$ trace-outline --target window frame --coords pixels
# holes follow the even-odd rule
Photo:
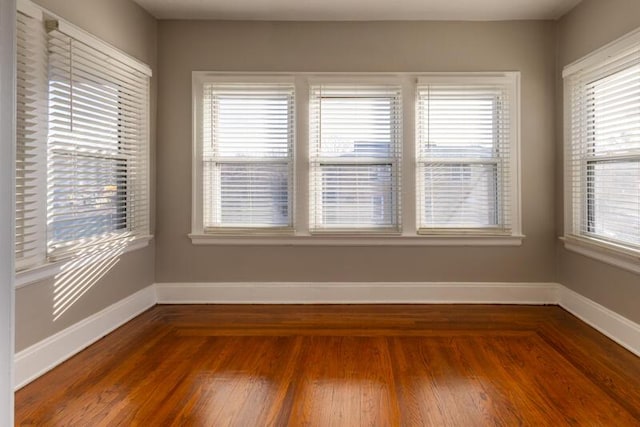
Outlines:
[[[504,73],[433,73],[421,76],[418,80],[418,85],[438,84],[443,85],[475,85],[492,84],[504,86],[509,94],[509,116],[511,121],[509,140],[509,167],[510,171],[509,182],[510,186],[509,190],[511,206],[501,208],[497,206],[496,215],[504,209],[509,209],[509,213],[511,225],[508,232],[502,231],[497,227],[457,228],[420,227],[420,212],[421,206],[417,206],[417,214],[418,233],[426,236],[431,235],[474,235],[497,236],[522,236],[521,213],[521,191],[520,142],[520,72],[506,72]],[[423,162],[419,156],[419,141],[416,141],[414,150],[417,164]],[[496,163],[490,162],[488,157],[487,162],[478,162],[478,164],[495,164],[498,170],[499,157],[491,157]],[[420,177],[416,172],[416,189],[421,188]],[[416,118],[418,113],[418,105],[416,101]],[[500,184],[498,179],[496,183],[498,189]],[[416,164],[416,169],[419,173],[419,167]],[[418,133],[416,120],[416,135]]]
[[[403,160],[405,131],[404,126],[405,107],[402,79],[393,76],[373,75],[364,75],[356,77],[352,75],[311,75],[307,80],[307,86],[305,90],[309,96],[308,108],[310,110],[305,118],[308,126],[310,122],[311,106],[311,94],[313,87],[320,86],[341,87],[355,87],[359,86],[368,87],[392,88],[396,86],[399,90],[399,101],[397,108],[401,125],[397,130],[397,147],[395,147],[395,157],[381,158],[379,162],[368,162],[353,158],[351,165],[367,166],[375,164],[379,165],[390,164],[396,187],[392,189],[392,199],[395,206],[393,216],[397,222],[391,226],[383,227],[315,227],[310,225],[309,234],[315,236],[362,236],[366,235],[377,236],[398,236],[402,235],[404,221],[402,216],[404,197],[402,193],[403,187]],[[307,160],[309,167],[308,176],[310,180],[315,171],[312,165],[313,161],[327,165],[338,165],[342,163],[336,158],[318,156],[317,159],[309,152]],[[308,184],[308,198],[311,207],[314,203],[322,208],[322,192]],[[312,142],[312,138],[309,129],[306,147],[310,149]],[[307,220],[311,223],[311,211]]]
[[[599,162],[608,162],[607,156],[595,156],[585,155],[580,164],[581,183],[579,193],[574,192],[574,177],[575,171],[571,164],[573,146],[572,93],[574,89],[571,78],[582,73],[594,72],[601,68],[610,64],[626,52],[633,50],[640,50],[640,29],[637,29],[611,42],[568,65],[563,70],[563,133],[564,163],[563,167],[564,175],[564,229],[562,235],[559,239],[563,242],[565,249],[635,273],[640,273],[640,249],[636,249],[589,232],[581,233],[582,224],[578,216],[583,217],[588,228],[590,222],[589,218],[590,210],[588,193],[589,183],[588,169]],[[582,209],[578,212],[574,209],[578,198]],[[638,155],[628,157],[633,158],[638,159]],[[614,160],[622,160],[617,155]],[[616,70],[621,71],[626,68]]]
[[[520,127],[519,72],[438,73],[296,72],[234,72],[192,71],[192,198],[191,230],[188,236],[194,245],[227,245],[384,246],[520,246],[524,237],[520,228],[520,176],[519,157]],[[510,75],[515,81],[517,99],[514,103],[516,111],[512,126],[514,149],[513,161],[515,165],[513,184],[516,190],[512,199],[515,211],[513,232],[508,235],[489,234],[481,232],[447,233],[427,235],[419,234],[417,229],[416,122],[417,81],[422,78],[431,78],[436,76],[452,78],[503,78]],[[272,233],[267,230],[236,230],[230,233],[206,233],[203,226],[202,137],[202,105],[204,84],[212,82],[249,82],[274,83],[284,79],[293,80],[295,87],[295,108],[294,174],[292,207],[294,230],[287,234]],[[391,233],[373,232],[369,229],[360,231],[351,229],[323,232],[311,231],[310,226],[310,204],[311,200],[310,177],[310,91],[313,84],[345,84],[384,85],[395,84],[401,86],[401,133],[399,166],[401,194],[398,194],[401,230]]]
[[[230,235],[285,235],[293,235],[295,231],[297,218],[296,211],[296,192],[297,142],[297,133],[298,115],[295,82],[292,76],[263,74],[249,75],[238,77],[225,74],[215,74],[194,72],[192,76],[192,113],[193,117],[192,140],[192,234],[229,236]],[[291,149],[291,159],[286,161],[292,163],[290,175],[294,181],[289,184],[291,190],[289,203],[290,207],[289,213],[291,226],[279,227],[204,227],[204,202],[203,198],[204,190],[203,143],[203,117],[204,85],[211,83],[216,84],[234,83],[259,84],[292,84],[294,88],[293,119],[294,123],[293,138],[293,145]]]
[[[40,230],[36,239],[41,257],[35,262],[16,266],[16,289],[41,280],[53,277],[63,271],[78,268],[146,247],[154,237],[151,230],[151,203],[147,203],[144,214],[146,219],[147,228],[141,233],[130,236],[118,236],[117,243],[108,247],[109,239],[101,240],[101,245],[88,251],[83,248],[61,252],[49,250],[49,233],[47,225],[48,207],[43,203],[38,213],[38,226]],[[50,11],[28,0],[20,0],[17,6],[19,12],[42,22],[42,26],[55,23],[55,29],[117,61],[125,64],[151,79],[152,71],[149,66],[76,26]],[[144,161],[146,165],[144,175],[146,198],[150,198],[151,172],[151,81],[146,96],[142,103],[146,108],[148,117],[146,121],[145,136]],[[46,166],[48,149],[48,137],[45,133],[42,143],[45,159],[38,171],[38,194],[42,195],[42,201],[47,200],[49,171]],[[123,213],[126,217],[126,231],[131,226],[131,211]],[[126,192],[132,187],[130,177],[127,173]],[[47,78],[47,92],[45,98],[49,98],[49,82]],[[116,230],[112,234],[122,235],[124,230]],[[122,159],[118,154],[108,159]],[[48,123],[49,119],[48,114],[44,118]],[[49,61],[48,55],[45,61]]]

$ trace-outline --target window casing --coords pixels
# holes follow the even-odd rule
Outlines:
[[[565,237],[567,246],[571,249],[591,248],[614,252],[624,257],[640,254],[640,31],[610,45],[565,69]]]
[[[18,271],[47,267],[56,261],[73,257],[95,257],[99,253],[113,253],[116,246],[122,251],[134,241],[149,239],[148,171],[149,119],[149,68],[29,2],[20,2],[18,13],[18,25],[22,30],[17,42],[18,62],[18,93],[21,100],[17,106],[17,135],[18,147],[16,161],[16,267]]]
[[[519,73],[412,74],[408,73],[381,74],[359,73],[276,73],[272,74],[193,72],[193,201],[191,238],[194,244],[378,245],[520,245],[522,237],[520,229],[519,166]],[[508,161],[509,179],[509,194],[500,200],[511,221],[508,227],[465,227],[463,234],[448,228],[439,228],[440,233],[423,234],[420,225],[418,203],[418,86],[425,79],[444,79],[463,84],[509,81],[508,111],[509,117],[508,158],[490,159],[489,164]],[[259,227],[231,228],[225,232],[208,227],[205,219],[207,199],[216,195],[205,190],[205,148],[210,127],[205,123],[207,109],[205,88],[209,85],[227,85],[278,84],[293,81],[295,118],[294,124],[292,201],[293,227],[286,234]]]

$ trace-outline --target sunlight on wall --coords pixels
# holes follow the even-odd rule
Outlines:
[[[121,256],[133,238],[128,238],[108,241],[92,246],[81,251],[70,261],[61,267],[61,272],[54,277],[53,311],[53,321],[57,320],[110,271],[113,267],[119,263]]]

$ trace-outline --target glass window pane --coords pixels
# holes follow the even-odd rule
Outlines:
[[[394,184],[392,165],[321,165],[322,208],[322,221],[326,226],[364,228],[391,226],[396,223],[395,213]]]
[[[422,222],[432,227],[449,228],[469,228],[496,227],[499,223],[498,213],[499,209],[497,174],[497,166],[493,164],[429,164],[424,166],[423,173],[425,200],[422,213]]]
[[[616,241],[640,245],[640,161],[604,161],[600,162],[590,162],[588,168],[588,231],[602,237]]]

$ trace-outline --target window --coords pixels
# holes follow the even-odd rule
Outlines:
[[[382,230],[399,231],[399,166],[401,139],[400,98],[400,86],[362,86],[312,85],[311,90],[310,115],[311,209],[311,230],[316,231],[339,230],[367,230],[371,232]]]
[[[17,269],[23,270],[73,255],[95,252],[115,242],[126,242],[149,235],[148,174],[148,136],[149,69],[63,21],[47,19],[49,13],[28,2],[22,2],[18,14],[18,77],[17,135],[18,147],[16,161],[16,247]]]
[[[464,232],[468,231],[511,234],[514,229],[513,219],[518,217],[513,210],[517,204],[513,203],[514,191],[513,186],[515,166],[514,161],[517,155],[514,132],[516,84],[513,75],[500,78],[427,78],[420,81],[418,87],[417,145],[418,171],[418,212],[419,228],[421,233]]]
[[[210,83],[203,86],[202,154],[204,229],[213,231],[219,230],[247,229],[290,230],[293,225],[292,207],[294,115],[293,100],[294,89],[292,84],[266,84],[256,83],[238,84]]]
[[[566,165],[567,221],[565,233],[570,242],[577,239],[624,252],[640,253],[640,32],[634,37],[628,38],[614,44],[565,70],[565,80],[567,111]]]
[[[194,244],[315,245],[521,245],[519,181],[519,73],[381,74],[353,73],[239,73],[193,72],[193,199],[191,240]]]

